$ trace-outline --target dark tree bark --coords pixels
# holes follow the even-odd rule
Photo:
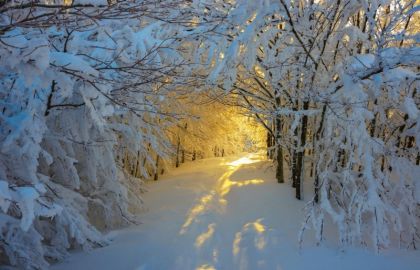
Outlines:
[[[273,137],[271,133],[269,132],[267,132],[267,142],[266,140],[267,148],[267,155],[268,159],[273,159],[273,152],[272,147],[273,147],[275,143],[273,141]]]
[[[314,155],[316,154],[316,148],[315,150],[316,142],[317,141],[319,141],[321,137],[323,129],[323,125],[326,111],[327,107],[324,103],[321,115],[321,121],[317,130],[316,134],[314,134],[313,146],[314,148]],[[314,199],[315,203],[318,203],[319,201],[319,184],[320,186],[319,175],[317,169],[317,167],[314,168],[315,173],[314,186],[314,195],[315,193]],[[319,151],[322,149],[317,149]]]
[[[298,146],[298,144],[297,140],[295,140],[294,143],[294,145],[292,153],[292,187],[295,188],[296,188],[297,184],[297,173],[296,175],[297,169],[297,152],[296,150]],[[294,134],[295,138],[297,138],[298,134],[298,128],[296,127],[295,131],[294,129]],[[295,111],[299,110],[298,109],[298,105],[296,105],[296,107],[292,109]]]
[[[178,167],[179,167],[180,159],[179,154],[180,156],[180,139],[178,135],[177,143],[176,158],[176,162],[175,166]]]
[[[155,163],[156,168],[155,169],[154,180],[156,181],[158,180],[159,164],[159,159],[160,159],[159,155],[157,155],[156,160],[156,165]]]
[[[305,149],[300,149],[297,154],[296,176],[296,199],[301,200],[303,196],[302,191],[302,185],[303,179],[302,175],[304,163],[304,150]],[[301,137],[300,139],[302,148],[304,147],[306,143],[307,127],[308,120],[308,116],[305,114],[302,118],[302,124]],[[305,101],[303,105],[303,110],[308,110],[309,106],[309,101]]]
[[[284,163],[283,156],[283,151],[282,147],[280,143],[281,125],[281,119],[279,115],[276,119],[276,143],[275,141],[276,149],[276,157],[277,163],[276,174],[276,178],[279,184],[280,183],[284,183],[284,170],[283,161]]]

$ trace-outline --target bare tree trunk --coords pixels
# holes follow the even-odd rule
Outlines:
[[[303,178],[302,176],[304,167],[304,149],[300,149],[297,154],[296,178],[296,198],[300,200],[303,198],[302,186]],[[302,148],[305,146],[306,142],[308,116],[305,114],[302,118],[302,122],[301,139],[300,137],[301,142],[301,146]],[[303,110],[308,110],[309,106],[309,101],[305,101],[303,105]]]
[[[155,169],[154,180],[156,181],[158,180],[159,164],[159,159],[160,159],[159,155],[157,155],[156,160]]]
[[[270,132],[267,132],[267,138],[266,142],[267,148],[267,157],[270,159],[272,159],[271,147],[273,146],[272,143],[272,136]]]
[[[180,139],[178,135],[177,145],[176,156],[176,162],[175,166],[178,167],[179,167],[180,159],[179,155],[180,153],[179,154],[180,150]]]
[[[296,150],[298,146],[298,143],[296,139],[294,142],[292,154],[292,187],[295,188],[296,188],[297,182],[297,173],[296,175],[297,167],[297,152]],[[294,137],[297,138],[298,134],[298,129],[296,126],[296,129],[294,131]],[[299,110],[298,109],[298,105],[296,105],[296,107],[292,109],[295,111]]]
[[[312,178],[314,174],[314,167],[315,165],[314,164],[316,163],[312,162],[311,164],[310,177]]]
[[[321,138],[323,127],[323,126],[327,105],[323,105],[323,107],[321,117],[321,121],[320,123],[317,131],[315,135],[314,133],[313,147],[314,151],[314,156],[317,155],[316,150],[321,151],[321,149],[316,149],[316,142],[320,140]],[[319,188],[320,183],[319,178],[319,174],[317,170],[317,168],[315,165],[314,172],[315,176],[314,183],[314,191],[315,197],[314,195],[314,200],[317,204],[319,201]]]
[[[284,170],[283,161],[284,163],[283,156],[283,151],[282,147],[280,143],[281,125],[281,120],[280,116],[277,116],[276,121],[276,139],[275,143],[276,147],[276,152],[277,156],[276,157],[277,163],[276,174],[276,178],[279,184],[280,183],[284,183]]]

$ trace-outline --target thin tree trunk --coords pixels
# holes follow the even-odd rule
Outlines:
[[[298,146],[298,143],[296,139],[294,142],[294,145],[292,153],[292,187],[296,188],[297,182],[297,176],[296,172],[297,168],[297,152],[296,150]],[[297,138],[298,134],[298,127],[296,127],[296,129],[294,131],[294,137]],[[298,105],[296,105],[296,107],[292,110],[297,111],[298,109]]]
[[[159,160],[160,158],[158,154],[156,158],[155,171],[154,180],[156,181],[158,180],[159,164]]]
[[[180,144],[180,139],[178,135],[177,145],[176,156],[176,167],[179,167],[180,160],[179,160]]]
[[[321,151],[321,149],[315,149],[316,143],[318,141],[321,139],[322,129],[323,131],[323,126],[327,105],[323,105],[323,107],[321,117],[321,121],[317,131],[316,134],[314,134],[313,146],[314,150],[314,156],[317,155],[316,150]],[[314,175],[315,173],[314,186],[314,191],[315,197],[314,195],[314,200],[317,204],[319,201],[319,188],[320,183],[319,178],[319,174],[317,170],[317,169],[316,165],[314,169],[315,170]]]
[[[302,176],[304,167],[304,149],[299,149],[297,156],[296,177],[296,198],[300,200],[303,198],[302,186],[303,178]],[[300,139],[302,148],[305,146],[306,142],[308,116],[305,114],[302,118],[302,124],[301,137]],[[305,101],[303,105],[303,110],[308,110],[309,106],[309,101]]]
[[[279,184],[280,183],[284,183],[284,170],[283,161],[284,163],[283,156],[283,151],[282,147],[280,143],[281,123],[281,119],[279,115],[276,119],[276,149],[277,155],[276,160],[277,158],[276,178]]]
[[[266,142],[267,146],[267,157],[270,159],[272,159],[272,153],[271,155],[272,148],[271,150],[272,144],[272,136],[269,131],[268,133],[267,131],[267,138]]]

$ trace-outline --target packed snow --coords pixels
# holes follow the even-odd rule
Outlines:
[[[312,235],[307,234],[304,245],[299,249],[298,237],[304,214],[303,210],[305,202],[296,200],[288,183],[278,184],[275,179],[271,162],[266,161],[262,154],[243,154],[235,157],[205,159],[186,164],[170,173],[160,180],[148,182],[146,186],[149,191],[143,196],[145,204],[143,213],[139,217],[143,223],[125,230],[115,231],[108,234],[112,242],[109,246],[86,252],[73,253],[65,262],[51,266],[51,270],[94,269],[119,269],[124,270],[169,269],[174,270],[203,269],[280,269],[284,270],[303,269],[365,269],[374,270],[417,269],[420,264],[420,252],[404,250],[381,250],[378,254],[371,250],[356,248],[339,249],[336,242],[328,241],[319,246],[315,246]],[[335,231],[331,230],[327,234],[334,235]]]

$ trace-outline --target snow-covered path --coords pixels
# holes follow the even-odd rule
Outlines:
[[[159,181],[147,184],[150,191],[144,195],[147,212],[141,215],[143,224],[130,229],[112,233],[113,243],[109,246],[88,252],[73,254],[66,262],[53,266],[52,269],[87,269],[115,269],[128,270],[159,269],[165,270],[214,269],[284,269],[379,269],[383,270],[420,269],[420,252],[396,251],[388,252],[377,255],[370,251],[356,249],[340,251],[332,243],[317,248],[309,238],[302,251],[298,249],[297,236],[303,217],[303,203],[295,200],[291,188],[286,184],[281,185],[276,183],[269,163],[255,154],[247,154],[237,157],[207,159],[184,165]]]

